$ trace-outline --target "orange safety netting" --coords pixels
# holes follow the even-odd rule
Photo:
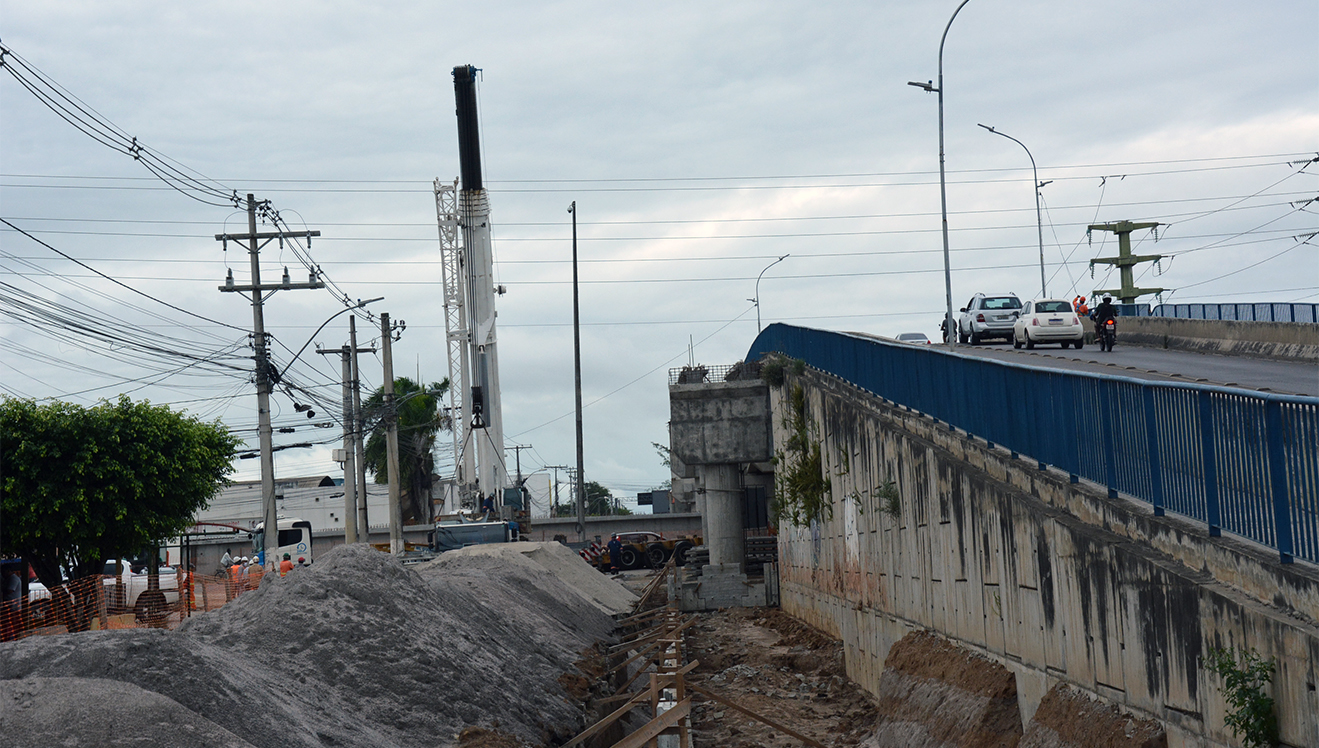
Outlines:
[[[219,575],[206,575],[181,571],[159,574],[159,584],[154,590],[145,575],[134,575],[126,580],[110,576],[96,576],[67,582],[51,590],[35,583],[22,600],[6,601],[0,609],[0,641],[8,641],[28,636],[127,628],[173,628],[195,612],[214,610],[240,595],[258,587],[264,574],[260,567],[253,566]]]

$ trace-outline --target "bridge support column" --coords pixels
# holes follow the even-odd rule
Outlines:
[[[737,464],[700,465],[697,470],[700,475],[705,498],[704,525],[704,541],[709,550],[709,564],[713,566],[728,566],[730,571],[741,571],[745,544],[742,511],[743,491],[740,485],[740,472]]]

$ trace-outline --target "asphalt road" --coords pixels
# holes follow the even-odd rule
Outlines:
[[[1297,363],[1236,356],[1211,355],[1184,351],[1122,346],[1120,336],[1115,351],[1104,353],[1095,345],[1079,350],[1068,348],[1064,350],[1055,345],[1038,347],[1033,351],[1013,349],[1010,343],[995,342],[974,346],[957,346],[958,353],[1027,365],[1120,375],[1134,378],[1209,384],[1285,394],[1319,396],[1319,364]]]

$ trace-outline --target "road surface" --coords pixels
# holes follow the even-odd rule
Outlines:
[[[1017,350],[1007,343],[957,347],[958,353],[1027,365],[1121,375],[1136,378],[1209,384],[1284,394],[1319,396],[1319,363],[1290,362],[1235,356],[1214,355],[1175,350],[1122,346],[1120,340],[1114,351],[1105,353],[1093,345],[1079,350],[1051,346]]]

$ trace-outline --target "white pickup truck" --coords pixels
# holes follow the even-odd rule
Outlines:
[[[108,561],[106,565],[103,581],[109,608],[113,610],[131,611],[141,614],[151,596],[142,599],[142,594],[148,590],[150,578],[149,572],[134,573],[128,561],[121,561],[122,573],[115,575],[115,561]],[[159,589],[164,595],[165,602],[169,605],[175,605],[179,600],[178,585],[179,576],[175,567],[161,566],[158,571]]]
[[[102,582],[105,592],[107,605],[111,613],[131,611],[140,614],[144,613],[151,596],[143,599],[141,594],[149,588],[149,574],[145,571],[136,574],[127,560],[119,562],[121,572],[116,574],[116,561],[106,561]],[[178,601],[178,573],[174,567],[161,566],[159,570],[159,589],[168,605],[175,605]],[[50,591],[40,582],[33,580],[29,585],[28,600],[33,603],[51,599]]]

